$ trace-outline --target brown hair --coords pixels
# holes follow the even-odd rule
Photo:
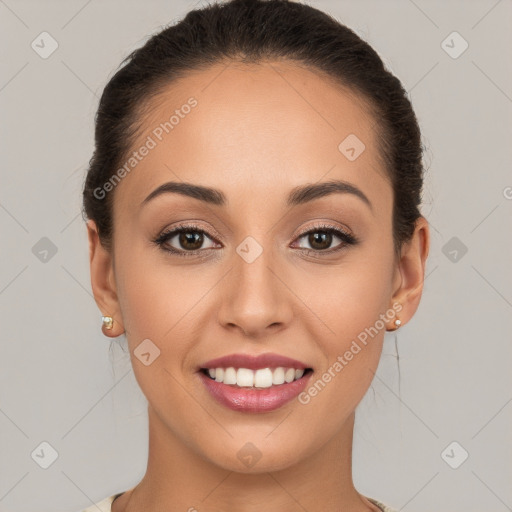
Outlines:
[[[122,164],[137,136],[145,106],[151,98],[163,90],[175,79],[186,76],[187,71],[204,69],[216,63],[228,60],[255,63],[270,59],[288,59],[317,70],[359,95],[371,109],[379,134],[380,154],[393,190],[393,236],[395,252],[413,235],[416,220],[421,216],[419,209],[423,179],[422,149],[419,125],[411,104],[399,79],[387,70],[375,50],[354,32],[327,14],[308,5],[288,0],[231,0],[221,4],[216,3],[189,12],[184,19],[152,36],[145,44],[128,55],[104,89],[95,118],[95,148],[84,183],[83,194],[83,216],[96,221],[102,245],[110,250],[112,246],[112,217],[113,191],[100,198],[93,192],[104,185]]]

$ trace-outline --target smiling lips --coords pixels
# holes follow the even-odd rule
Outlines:
[[[267,353],[256,356],[252,356],[241,354],[235,354],[208,361],[201,365],[198,370],[204,384],[212,396],[222,404],[234,410],[246,412],[267,412],[277,409],[297,396],[305,387],[313,370],[300,361],[276,354]]]

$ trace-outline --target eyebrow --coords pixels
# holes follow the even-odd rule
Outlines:
[[[328,196],[335,193],[352,194],[360,199],[373,211],[372,204],[366,195],[358,188],[354,185],[342,180],[333,180],[325,182],[298,186],[292,189],[287,198],[286,205],[290,207],[304,204],[316,199]],[[229,203],[222,191],[209,187],[183,182],[166,182],[155,189],[142,201],[141,207],[153,199],[163,194],[174,193],[197,199],[206,203],[217,206],[225,206]]]

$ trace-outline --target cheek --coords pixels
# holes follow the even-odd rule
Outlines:
[[[116,277],[119,301],[127,336],[131,336],[134,343],[139,338],[152,337],[156,340],[164,340],[166,333],[171,337],[173,327],[185,313],[189,302],[188,297],[194,297],[194,286],[192,282],[185,284],[186,276],[179,268],[166,263],[165,258],[158,253],[159,249],[146,246],[142,243],[138,244],[129,244],[120,237],[118,253],[119,257],[116,263]]]
[[[167,409],[176,410],[177,404],[182,407],[182,396],[180,392],[182,379],[181,371],[189,349],[188,343],[191,338],[191,327],[190,320],[193,316],[193,305],[201,295],[198,291],[184,285],[183,279],[176,281],[177,272],[164,265],[148,270],[146,265],[137,265],[136,259],[131,259],[129,265],[118,265],[119,275],[122,286],[118,287],[120,302],[133,371],[142,392],[153,407],[162,408],[161,414]]]
[[[309,315],[309,331],[324,355],[323,364],[312,383],[314,388],[304,398],[303,403],[309,402],[320,409],[325,409],[325,414],[336,403],[335,409],[328,414],[333,420],[333,428],[340,419],[353,411],[368,389],[379,362],[386,325],[385,317],[380,318],[389,308],[392,255],[376,251],[365,256],[361,251],[355,259],[346,259],[346,265],[329,270],[328,274],[315,276],[310,282],[316,284],[307,288],[308,307],[318,315]]]
[[[329,353],[337,352],[353,339],[376,323],[380,314],[385,312],[388,307],[391,289],[391,258],[377,258],[372,255],[365,257],[360,253],[356,257],[348,259],[340,266],[331,268],[321,274],[317,273],[308,281],[310,285],[302,286],[304,295],[308,298],[305,302],[317,316],[317,326],[315,330],[317,334],[322,333],[322,338],[327,345]],[[377,326],[382,329],[381,321]]]
[[[171,371],[182,370],[187,366],[191,340],[198,339],[201,332],[205,327],[204,305],[208,302],[203,298],[206,290],[213,288],[219,277],[209,272],[198,272],[190,267],[175,265],[166,262],[165,258],[146,248],[139,251],[133,251],[129,259],[120,259],[116,266],[116,278],[119,282],[118,289],[118,296],[128,343],[132,355],[143,341],[147,339],[154,343],[160,352],[158,361]],[[138,367],[138,362],[134,360],[134,367]],[[121,249],[118,254],[124,254]]]

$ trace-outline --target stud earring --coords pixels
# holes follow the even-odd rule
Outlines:
[[[388,331],[394,331],[398,329],[401,325],[402,324],[401,320],[397,319],[395,319],[394,324],[394,328],[388,329]]]
[[[102,322],[105,329],[110,330],[113,328],[113,318],[110,316],[102,316]]]

